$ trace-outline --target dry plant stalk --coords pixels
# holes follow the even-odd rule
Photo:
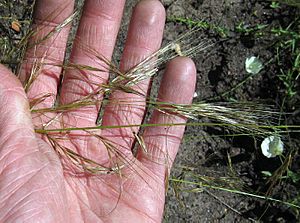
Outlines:
[[[120,91],[135,94],[142,94],[133,88],[144,79],[152,78],[157,73],[158,69],[168,61],[178,56],[183,56],[192,57],[197,54],[204,52],[212,46],[213,42],[207,39],[198,40],[198,35],[202,30],[199,28],[195,28],[160,49],[135,66],[125,72],[120,71],[112,62],[88,46],[81,45],[82,51],[101,66],[101,68],[97,68],[81,64],[68,63],[64,64],[58,64],[55,60],[53,63],[45,62],[43,58],[38,58],[33,62],[30,75],[24,86],[26,92],[28,91],[41,72],[44,65],[61,67],[66,70],[74,70],[91,76],[101,72],[108,72],[116,77],[108,83],[101,84],[95,83],[90,83],[91,85],[96,86],[95,90],[79,100],[63,105],[58,104],[53,107],[45,108],[39,108],[38,105],[52,95],[46,94],[30,100],[30,105],[32,114],[41,118],[46,118],[47,122],[42,126],[36,126],[36,132],[43,135],[43,137],[53,148],[60,157],[67,162],[71,163],[77,171],[92,174],[119,174],[124,166],[132,166],[133,159],[125,154],[120,153],[119,145],[112,141],[107,139],[99,134],[99,130],[107,128],[121,128],[144,127],[148,124],[117,126],[90,126],[78,128],[62,122],[60,118],[65,113],[84,107],[98,104],[99,102],[96,96],[100,94],[106,95],[102,101],[102,106],[108,102],[107,96],[115,91]],[[249,133],[255,135],[268,135],[273,131],[259,127],[271,125],[267,121],[277,116],[277,113],[264,107],[258,108],[258,104],[252,105],[249,103],[213,103],[203,102],[190,105],[174,104],[163,102],[158,102],[146,95],[146,107],[155,109],[166,114],[175,114],[186,117],[198,122],[201,117],[208,117],[218,125],[231,129],[239,133]],[[65,143],[74,132],[78,132],[88,134],[96,139],[104,145],[111,160],[109,164],[103,164],[86,157],[67,147]],[[78,12],[75,12],[41,39],[28,47],[35,47],[59,32],[66,26],[71,23]],[[134,133],[135,141],[146,155],[147,149],[143,139],[139,133]],[[128,106],[133,101],[119,100],[111,103],[116,103],[120,106]],[[171,126],[176,124],[172,123],[160,125]],[[30,32],[29,37],[37,34],[34,32]],[[166,165],[167,161],[161,164]],[[165,154],[166,159],[169,157]]]

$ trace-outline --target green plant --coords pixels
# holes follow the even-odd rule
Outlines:
[[[291,58],[292,62],[292,67],[287,69],[287,70],[280,69],[280,74],[278,74],[278,78],[282,81],[284,85],[286,90],[285,91],[287,98],[290,99],[294,97],[298,92],[297,90],[298,84],[298,79],[300,75],[300,50],[298,49],[296,49],[296,53],[292,52]]]
[[[300,2],[297,0],[274,0],[276,1],[272,1],[272,5],[274,3],[275,5],[279,3],[287,4],[287,5],[292,6],[300,7]],[[277,1],[278,3],[276,3]]]
[[[280,3],[275,1],[272,1],[270,7],[274,9],[278,9],[280,7]]]

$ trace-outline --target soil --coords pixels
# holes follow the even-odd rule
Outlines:
[[[197,97],[193,100],[197,101],[210,100],[233,88],[248,76],[244,64],[246,58],[253,55],[259,57],[265,65],[263,70],[236,89],[223,97],[219,97],[217,101],[261,101],[273,105],[278,109],[283,102],[285,94],[284,86],[277,76],[281,69],[274,61],[276,54],[274,45],[275,37],[271,35],[256,36],[252,34],[238,32],[237,27],[243,22],[244,28],[253,27],[259,24],[271,27],[286,27],[294,21],[299,14],[299,9],[281,4],[280,8],[274,9],[270,6],[271,2],[254,0],[247,1],[241,0],[162,0],[167,12],[168,20],[166,24],[164,43],[176,39],[181,33],[186,32],[187,25],[172,21],[171,17],[189,18],[198,21],[204,21],[227,30],[227,38],[221,37],[220,34],[209,29],[203,29],[203,36],[208,38],[215,42],[214,47],[207,52],[196,56],[194,60],[197,67]],[[231,132],[222,128],[202,127],[188,127],[183,142],[172,171],[171,178],[190,180],[196,179],[191,173],[206,179],[211,179],[210,183],[217,186],[232,187],[251,193],[264,194],[267,190],[265,177],[260,171],[268,171],[273,172],[279,167],[281,163],[279,158],[268,159],[261,154],[260,149],[261,139],[255,139],[251,137],[230,137]],[[164,222],[251,222],[255,221],[268,222],[299,222],[298,211],[285,205],[220,190],[203,187],[184,187],[171,181],[166,201]],[[287,179],[276,184],[272,190],[271,197],[288,201],[297,195],[300,186]],[[284,104],[284,111],[291,113],[284,122],[291,125],[300,125],[299,110],[299,84],[296,87],[298,94]],[[132,9],[137,0],[128,0],[116,50],[114,61],[118,62],[122,51],[122,46],[126,37],[126,31]],[[292,134],[289,139],[289,149],[296,149],[300,142],[296,135]],[[296,152],[290,169],[296,172],[299,168],[300,157]],[[16,14],[23,18],[24,5],[20,4],[14,4]],[[285,53],[282,68],[290,67],[289,54]],[[7,35],[1,27],[0,36]],[[208,118],[203,118],[200,122],[208,122]],[[7,24],[0,22],[1,26],[7,26]],[[13,30],[9,30],[9,34],[13,34]],[[79,7],[82,1],[78,1]]]
[[[283,6],[275,10],[270,7],[270,2],[262,1],[244,1],[240,0],[234,1],[219,0],[205,1],[190,0],[188,1],[163,1],[167,9],[168,16],[190,18],[196,21],[206,21],[217,26],[227,28],[229,37],[224,42],[220,35],[204,29],[204,36],[215,41],[214,49],[203,55],[197,56],[194,60],[197,66],[198,80],[195,101],[201,101],[216,97],[238,85],[247,75],[244,64],[246,58],[253,55],[258,56],[265,64],[277,55],[272,45],[275,41],[269,36],[257,37],[253,35],[239,34],[235,29],[242,21],[246,26],[254,27],[258,24],[263,24],[272,27],[287,27],[299,13],[299,9]],[[224,137],[228,132],[222,129],[193,127],[187,129],[184,140],[172,171],[172,175],[178,178],[187,180],[191,179],[189,172],[186,167],[191,168],[193,173],[202,176],[217,178],[232,177],[238,177],[237,183],[242,183],[242,191],[254,192],[259,189],[264,192],[266,181],[260,171],[275,171],[280,165],[279,159],[269,160],[260,153],[260,142],[250,137]],[[174,188],[170,187],[166,203],[165,222],[250,222],[257,220],[264,222],[298,222],[299,218],[294,211],[285,206],[261,201],[245,196],[237,195],[233,193],[218,190],[204,189],[194,193],[188,192],[175,193]],[[263,100],[266,104],[281,105],[284,95],[284,88],[277,76],[279,69],[274,62],[269,64],[262,70],[260,74],[254,77],[225,97],[221,97],[218,101],[252,101]],[[294,185],[289,181],[282,181],[272,190],[272,196],[280,199],[286,199],[296,193],[299,188]],[[166,23],[166,39],[170,40],[178,33],[185,29],[177,23],[170,22]],[[299,108],[299,95],[286,105],[285,111],[294,112]],[[299,117],[291,115],[286,122],[296,125],[299,121]],[[299,141],[295,135],[291,146],[299,146]],[[228,155],[231,159],[232,170],[229,166]],[[294,165],[299,161],[299,157],[295,156]]]

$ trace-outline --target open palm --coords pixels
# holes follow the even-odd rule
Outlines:
[[[66,160],[60,159],[53,147],[58,151],[51,139],[35,133],[34,129],[70,127],[95,127],[103,95],[99,93],[99,86],[107,81],[109,73],[97,71],[95,75],[76,70],[66,70],[60,92],[59,104],[64,105],[79,101],[90,95],[98,103],[63,113],[30,114],[28,105],[45,94],[49,96],[35,105],[37,109],[50,108],[55,104],[61,68],[50,64],[58,64],[63,62],[69,27],[64,27],[61,31],[37,46],[28,50],[20,75],[20,79],[24,86],[28,79],[34,63],[38,58],[44,62],[41,71],[28,90],[26,94],[22,85],[16,77],[4,67],[0,65],[0,218],[0,222],[161,222],[165,196],[165,181],[177,152],[184,130],[183,126],[164,127],[155,125],[147,127],[143,133],[145,148],[138,149],[135,157],[131,150],[139,127],[125,128],[111,128],[94,131],[94,135],[85,131],[52,134],[57,140],[61,140],[59,145],[96,162],[105,167],[102,173],[93,174],[80,172]],[[70,59],[72,64],[82,64],[100,69],[103,64],[96,61],[82,51],[82,46],[88,46],[106,58],[111,58],[122,15],[125,0],[87,0],[85,6]],[[119,69],[125,71],[134,66],[160,47],[165,19],[165,12],[158,0],[144,0],[137,5],[132,17],[124,50]],[[125,93],[121,91],[114,91],[110,96],[110,102],[106,105],[102,120],[102,126],[139,125],[143,121],[145,106],[145,99],[142,95],[147,93],[150,80],[146,80],[133,87],[142,94]],[[159,92],[158,100],[176,103],[190,103],[194,92],[195,78],[195,69],[192,61],[186,58],[177,58],[169,64],[163,78]],[[49,33],[55,26],[65,20],[72,12],[74,1],[56,1],[38,0],[35,12],[35,29],[40,32],[31,40],[33,42]],[[184,118],[155,111],[149,124],[160,124],[172,122],[185,122]],[[113,145],[116,152],[112,155],[107,149],[108,145]],[[53,16],[49,16],[49,12],[60,12]],[[113,171],[117,166],[119,171]],[[124,101],[129,102],[120,106]]]

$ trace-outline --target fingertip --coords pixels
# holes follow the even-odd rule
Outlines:
[[[144,25],[151,25],[155,24],[163,19],[164,22],[166,15],[165,9],[161,2],[157,0],[142,0],[136,5],[134,11],[137,12],[136,14],[138,18],[135,19],[137,19],[142,23],[144,23]]]
[[[64,20],[69,17],[73,10],[74,6],[74,0],[40,0],[36,2],[34,10],[34,15],[35,23],[39,24],[40,23],[46,22],[55,23],[60,23]]]
[[[191,102],[194,94],[196,81],[196,68],[194,62],[190,58],[184,57],[178,57],[168,62],[165,73],[163,77],[161,87],[159,93],[159,100],[162,101],[174,103],[181,103],[185,104]]]
[[[191,81],[196,80],[196,67],[194,62],[191,58],[185,57],[176,57],[167,64],[167,68],[166,72],[170,72],[172,74],[168,74],[174,76],[173,78],[179,78],[183,80],[181,81],[187,81],[187,80]]]
[[[151,52],[158,49],[160,47],[163,34],[166,14],[163,5],[157,0],[142,0],[135,6],[131,20],[129,29],[126,44],[129,48],[137,48]],[[127,52],[124,53],[127,54]]]

